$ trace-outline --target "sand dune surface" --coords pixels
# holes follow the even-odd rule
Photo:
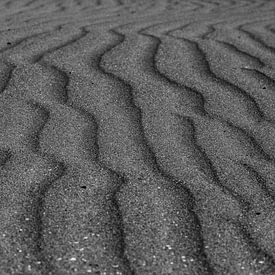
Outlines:
[[[0,275],[63,275],[67,274],[124,275],[208,275],[275,275],[275,1],[269,0],[0,0],[0,257]]]

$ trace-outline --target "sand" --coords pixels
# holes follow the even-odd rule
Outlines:
[[[0,275],[16,274],[37,275],[89,274],[106,275],[150,274],[207,275],[271,275],[275,273],[275,2],[266,0],[177,0],[0,0],[0,264]]]

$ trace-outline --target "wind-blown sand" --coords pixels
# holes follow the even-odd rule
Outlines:
[[[12,274],[55,275],[71,274],[124,275],[132,274],[225,275],[275,275],[275,2],[266,0],[177,0],[1,0],[0,5],[0,236],[0,275]]]

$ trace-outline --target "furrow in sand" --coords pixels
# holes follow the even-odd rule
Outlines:
[[[241,77],[245,76],[238,73],[239,81],[236,80],[237,77],[238,76],[232,77],[234,71],[237,76],[238,69],[239,66],[243,66],[242,70],[249,70],[255,66],[248,59],[246,62],[243,55],[243,61],[239,56],[234,58],[233,54],[227,53],[223,53],[223,49],[219,47],[220,42],[216,41],[208,40],[199,40],[199,44],[205,49],[212,71],[214,69],[215,75],[220,75],[227,76],[227,80],[230,82],[234,82],[234,80],[239,84]],[[266,151],[272,151],[271,144],[269,144],[269,138],[265,139],[264,135],[270,136],[273,131],[273,126],[269,122],[271,121],[265,121],[248,130],[256,137],[257,137],[261,144],[262,143],[263,147],[267,148]],[[264,112],[268,112],[268,115],[272,116],[270,104],[273,100],[269,100],[274,96],[271,93],[271,97],[267,94],[263,92],[262,94],[256,92],[251,86],[249,87],[241,85],[247,89],[243,89],[249,94],[250,93],[254,97],[261,103],[265,103],[264,107],[266,107],[270,110],[264,110]],[[221,67],[220,65],[222,60],[222,63],[228,65]],[[209,45],[213,45],[213,48],[210,48]],[[231,79],[226,75],[230,74]],[[258,73],[264,75],[261,71]],[[266,79],[270,79],[267,75]],[[247,80],[247,76],[243,81]],[[228,59],[227,63],[223,63],[227,60]],[[227,67],[231,68],[228,71]],[[254,73],[253,77],[257,76]],[[218,62],[219,64],[219,70],[218,67]],[[264,85],[264,89],[266,88]]]
[[[237,60],[237,63],[239,66],[244,66],[248,67],[259,68],[259,69],[265,66],[265,63],[263,62],[258,58],[246,52],[241,50],[237,47],[234,45],[227,42],[215,40],[211,40],[211,43],[216,43],[216,46],[220,48],[218,49],[224,52],[227,52],[227,56],[233,56],[235,63]],[[207,37],[203,38],[201,39],[207,39]],[[218,51],[217,54],[221,54]],[[239,65],[238,63],[242,63],[240,64]]]
[[[9,157],[2,169],[1,178],[2,183],[1,188],[4,191],[0,194],[9,202],[7,204],[3,203],[2,210],[3,214],[2,219],[2,253],[3,251],[1,267],[5,274],[25,273],[23,274],[41,274],[47,270],[40,247],[42,226],[41,221],[43,194],[53,180],[62,175],[62,167],[53,158],[41,155],[38,138],[39,138],[39,133],[49,118],[49,113],[38,106],[32,103],[31,97],[28,98],[28,94],[23,95],[26,97],[24,102],[18,93],[19,90],[23,94],[27,91],[28,81],[30,82],[37,88],[31,77],[24,83],[22,76],[21,71],[16,68],[13,72],[8,87],[1,96],[2,111],[1,121],[2,125],[1,130],[1,149],[8,153]],[[27,72],[32,73],[35,71],[31,70]]]
[[[274,48],[275,44],[274,43],[274,33],[271,32],[268,27],[268,24],[273,21],[274,23],[275,18],[272,18],[268,20],[257,21],[242,25],[240,27],[241,30],[245,30],[257,37],[266,45],[267,45],[272,48]]]
[[[260,87],[265,80],[260,79],[260,75],[255,73],[253,74],[248,70],[241,70],[242,67],[246,68],[255,67],[246,62],[242,63],[240,58],[235,56],[231,53],[226,55],[220,47],[216,47],[216,43],[212,43],[211,41],[202,42],[200,43],[210,63],[211,70],[215,75],[231,84],[234,83],[234,85],[246,93],[248,100],[254,99],[253,100],[256,105],[258,110],[260,109],[265,119],[258,123],[252,127],[245,127],[245,130],[255,138],[264,150],[266,152],[274,159],[275,157],[275,143],[273,142],[274,130],[274,120],[272,119],[275,101],[275,97],[271,86],[269,85],[269,91],[261,87]],[[219,66],[223,63],[223,67]]]
[[[12,74],[13,70],[15,67],[6,63],[4,60],[1,60],[0,63],[1,64],[0,71],[0,94],[4,92],[8,85],[10,81]]]
[[[45,68],[38,64],[34,65],[30,65],[22,66],[17,69],[14,74],[15,75],[12,79],[9,90],[5,92],[5,97],[12,97],[12,93],[14,93],[14,89],[20,93],[16,93],[17,97],[22,100],[33,102],[37,105],[46,106],[51,114],[51,119],[49,120],[49,124],[42,133],[41,136],[44,137],[44,131],[51,136],[51,128],[52,124],[59,126],[58,122],[59,123],[66,122],[66,116],[68,118],[72,117],[71,111],[66,113],[63,108],[63,113],[57,111],[62,110],[62,105],[59,104],[67,100],[67,98],[64,98],[62,88],[64,91],[64,83],[66,87],[66,77],[65,80],[61,73],[51,66],[50,68]],[[99,207],[100,211],[105,212],[102,210],[106,210],[105,217],[101,221],[98,217],[99,221],[98,222],[94,221],[94,225],[89,225],[89,214],[101,217],[101,213],[97,213],[98,211],[88,213],[88,217],[84,214],[83,216],[90,227],[91,228],[86,228],[86,233],[92,231],[93,227],[98,227],[97,224],[101,223],[101,227],[97,228],[97,231],[102,230],[103,225],[107,236],[97,236],[94,238],[94,242],[99,242],[100,244],[96,246],[97,252],[93,251],[92,255],[100,254],[102,252],[103,255],[101,261],[101,266],[95,262],[101,259],[94,259],[85,265],[83,265],[83,262],[78,262],[82,269],[87,271],[91,270],[93,271],[100,270],[104,270],[104,267],[102,265],[107,265],[107,269],[117,270],[118,269],[122,270],[121,264],[125,266],[124,259],[120,265],[116,263],[112,267],[111,263],[105,263],[107,258],[109,259],[112,253],[118,254],[117,257],[121,259],[121,253],[119,248],[120,244],[119,239],[119,233],[120,229],[116,225],[117,223],[115,219],[116,213],[112,213],[113,206],[112,199],[112,190],[108,190],[102,193],[102,189],[96,196],[97,198],[101,191],[101,198],[107,194],[104,194],[108,191],[110,199],[109,198],[105,204],[104,199],[101,204],[105,207]],[[75,162],[73,151],[69,149],[75,148],[74,152],[78,152],[76,156],[79,156],[83,150],[77,151],[78,145],[77,139],[78,133],[72,132],[70,136],[75,134],[76,137],[72,137],[71,139],[62,141],[68,147],[68,151],[61,147],[61,150],[56,150],[59,152],[61,151],[65,156],[64,163],[68,164],[67,163],[66,153],[69,157],[67,156],[71,162]],[[44,241],[39,240],[43,246],[41,249],[45,255],[43,264],[48,263],[52,270],[56,270],[60,273],[62,268],[57,268],[58,265],[53,264],[56,258],[52,259],[48,256],[47,252],[51,252],[53,256],[54,255],[59,246],[58,245],[52,248],[51,249],[51,244],[44,248]],[[66,248],[71,248],[72,251],[75,251],[75,247],[70,246],[65,248],[60,244],[63,255],[65,252],[64,259],[61,263],[60,261],[61,266],[68,261],[72,265],[66,270],[71,272],[71,268],[76,269],[72,266],[78,265],[77,264],[69,260],[72,258],[66,258]],[[59,147],[55,147],[51,150],[47,150],[47,143],[45,146],[42,141],[42,151],[49,153],[47,154],[55,155],[55,149]],[[74,127],[79,125],[81,128],[82,121],[78,119],[76,124],[71,125],[71,128],[68,127],[69,130],[74,129]],[[48,229],[47,227],[46,233],[42,231],[41,236],[46,239],[50,237],[48,233]],[[92,203],[95,199],[87,199],[86,206],[82,205],[82,213],[90,200]],[[99,180],[103,183],[112,181],[111,180],[109,175],[109,180],[108,178],[104,180],[104,177]],[[97,166],[97,169],[92,169],[97,171],[97,177],[100,177],[100,174],[103,174]],[[46,213],[44,218],[40,220],[47,223],[49,218]],[[96,180],[92,176],[91,180],[86,174],[86,178],[82,179],[82,182],[86,180],[87,182],[87,177],[89,178],[90,182]],[[104,252],[106,244],[110,246],[109,253]],[[93,245],[89,241],[85,241],[86,245],[90,247]],[[57,153],[56,156],[62,164],[62,158]],[[69,230],[69,235],[73,235],[78,232],[76,228],[76,232],[72,231],[71,233]],[[27,267],[18,267],[18,270],[23,271]],[[113,261],[119,262],[120,260],[113,257]],[[74,217],[72,214],[67,217],[73,219]],[[83,221],[82,220],[79,222],[80,228]],[[82,255],[84,249],[80,248],[81,253]],[[76,221],[72,219],[71,223],[75,223]],[[75,238],[79,238],[79,235],[76,234]],[[48,200],[45,199],[46,203],[46,208]],[[98,205],[94,201],[94,206]],[[49,90],[49,84],[52,87]],[[81,205],[81,199],[78,203]],[[64,212],[68,210],[65,207]],[[107,224],[110,224],[109,230]],[[85,230],[80,233],[84,234]],[[21,148],[21,144],[17,145]],[[91,204],[89,208],[93,208]],[[84,154],[82,156],[85,160]],[[48,194],[46,191],[44,195]],[[87,251],[84,251],[85,252],[87,256]],[[66,232],[62,232],[63,235]],[[101,246],[101,252],[99,251]],[[11,147],[14,145],[12,143]],[[113,233],[108,233],[109,231]],[[53,111],[56,109],[56,112]],[[43,109],[42,107],[39,109]],[[88,169],[86,166],[86,170]],[[79,173],[82,175],[83,173]],[[50,210],[52,209],[50,206]],[[77,211],[80,209],[76,209]],[[51,229],[50,225],[49,229]],[[110,213],[109,215],[108,210]],[[44,223],[43,226],[44,229]]]
[[[219,124],[223,129],[218,130],[217,126],[219,125],[218,121],[212,124],[214,121],[210,124],[209,123],[205,124],[205,119],[204,117],[203,120],[204,122],[198,123],[202,118],[195,117],[194,121],[198,135],[197,139],[202,144],[210,158],[214,161],[214,165],[218,168],[220,178],[229,186],[234,189],[240,194],[245,194],[249,196],[245,199],[250,202],[252,201],[252,206],[253,211],[257,211],[255,209],[263,207],[271,216],[274,213],[273,208],[273,200],[270,200],[270,195],[274,193],[273,188],[273,184],[274,183],[270,182],[270,190],[271,194],[263,196],[263,192],[255,184],[255,180],[247,179],[240,177],[243,173],[242,171],[236,179],[236,171],[240,171],[240,168],[230,161],[233,160],[239,155],[241,151],[246,152],[241,148],[245,146],[248,150],[247,144],[250,144],[244,140],[237,146],[236,140],[240,141],[244,138],[240,136],[242,135],[236,136],[237,133],[235,133],[235,137],[230,141],[224,136],[220,138],[220,145],[214,148],[212,152],[208,150],[212,147],[207,145],[213,144],[212,145],[217,144],[219,139],[217,134],[218,132],[223,135],[227,131],[232,136],[233,132],[229,127],[225,127],[225,125]],[[221,148],[225,148],[224,144],[231,144],[226,151],[222,151]],[[270,233],[270,228],[266,231],[262,232],[262,238],[264,239],[265,234]],[[212,142],[209,142],[211,139],[209,135],[213,134],[213,138]],[[270,219],[266,216],[265,220],[267,223]],[[233,147],[238,148],[236,152],[231,149],[235,148]],[[251,194],[251,187],[255,190]],[[203,130],[202,125],[204,124],[206,128]],[[224,159],[225,163],[222,163],[222,159]],[[205,137],[204,141],[200,138]],[[253,193],[255,196],[250,197]],[[220,154],[222,158],[218,158]],[[212,128],[211,124],[215,127],[213,128]],[[268,206],[269,211],[266,210]],[[215,128],[219,131],[216,132]],[[232,146],[233,143],[236,146]],[[260,195],[257,199],[255,198]],[[251,146],[250,150],[253,148]],[[229,155],[232,153],[232,156]]]
[[[145,142],[154,159],[154,165],[161,173],[165,177],[171,181],[168,185],[164,181],[162,185],[166,192],[166,188],[171,188],[171,192],[167,192],[167,198],[165,196],[165,192],[161,192],[156,195],[156,203],[154,211],[159,214],[156,213],[157,217],[161,212],[163,216],[163,212],[162,205],[159,209],[159,205],[158,198],[161,202],[164,200],[165,203],[168,198],[169,199],[170,195],[176,197],[175,204],[171,205],[172,217],[180,220],[184,218],[189,218],[192,222],[188,228],[185,224],[185,234],[187,234],[185,237],[186,239],[189,234],[190,242],[184,242],[180,237],[179,241],[183,242],[181,243],[178,248],[172,247],[176,244],[166,245],[169,251],[170,249],[172,254],[177,254],[176,257],[180,254],[180,245],[187,246],[188,250],[186,251],[187,255],[181,255],[181,260],[187,264],[182,265],[186,268],[181,270],[181,272],[187,272],[187,274],[191,272],[196,274],[198,272],[203,272],[208,273],[210,270],[210,268],[204,256],[205,256],[202,248],[199,229],[200,225],[196,223],[198,221],[194,215],[192,208],[192,206],[180,203],[180,201],[184,198],[189,201],[189,205],[192,202],[191,197],[187,190],[183,189],[178,185],[175,185],[174,179],[167,174],[159,167],[158,162],[154,154],[154,149],[151,145],[149,141],[149,144],[146,139],[146,134],[145,137]],[[108,67],[104,66],[105,62],[105,56],[114,49],[116,48],[114,45],[113,49],[110,49],[104,53],[99,61],[99,65],[101,70],[106,74],[110,75],[114,78],[128,85],[129,82],[123,78],[119,75],[113,73]],[[125,192],[120,193],[121,197],[121,205],[122,209],[126,210],[125,205],[126,207],[131,206],[132,200],[128,201],[123,198],[128,195],[125,194],[132,194],[132,193],[136,194],[137,190],[130,188],[133,186],[127,186],[122,190]],[[168,272],[172,272],[172,271],[176,272],[180,270],[181,264],[173,262],[168,265],[166,271],[160,268],[159,272],[163,273]],[[147,206],[148,208],[147,202],[144,206],[142,203],[141,207],[141,211],[147,218],[148,220],[152,219],[148,215],[150,211],[146,210]],[[139,122],[141,126],[141,135],[144,135],[142,127],[144,113],[142,112],[142,108],[140,108],[140,118]],[[144,185],[144,189],[141,196],[147,201],[147,193],[143,194],[144,191],[151,193],[150,188]],[[185,213],[181,213],[178,211],[176,211],[176,216],[172,213],[177,209],[185,209]],[[136,209],[131,209],[130,212],[125,212],[126,220],[129,214],[132,215],[132,211],[136,212]],[[161,185],[153,187],[153,192],[157,191],[156,189],[162,190]],[[177,193],[177,189],[181,191],[178,200],[176,194]],[[139,191],[136,197],[134,197],[135,204],[139,197]],[[146,272],[144,271],[150,272],[149,268],[150,264],[149,262],[148,270],[142,271],[142,267],[139,272]],[[191,239],[196,247],[192,248]],[[133,97],[133,102],[135,105],[135,96],[131,96]],[[150,255],[152,252],[146,257],[150,259],[152,256]],[[157,261],[157,257],[155,254],[153,259]],[[197,231],[192,234],[192,228]],[[128,224],[129,229],[134,225]],[[161,242],[161,234],[158,238],[160,238],[158,241]],[[140,233],[138,227],[136,233]],[[182,218],[182,214],[185,214],[185,217]],[[146,266],[146,259],[143,265]],[[149,209],[153,206],[149,205]],[[155,244],[155,246],[159,246],[159,244]],[[196,259],[192,259],[192,257],[196,257]],[[174,227],[171,227],[170,231]],[[149,236],[143,236],[146,238]],[[146,178],[142,180],[147,180]],[[163,199],[162,198],[163,194],[164,195]],[[144,207],[146,209],[142,209]],[[122,43],[123,46],[123,40]],[[172,265],[175,264],[175,266]]]
[[[252,32],[248,30],[242,26],[240,26],[236,29],[239,30],[241,32],[255,43],[258,43],[260,48],[262,48],[266,50],[268,52],[272,53],[273,55],[275,54],[275,50],[273,46],[270,46],[266,43],[265,43],[264,39],[260,38],[262,37],[258,35],[254,32]],[[263,32],[262,36],[264,34]]]
[[[215,184],[211,184],[211,179],[200,170],[200,163],[190,165],[186,153],[179,156],[172,151],[183,152],[182,146],[177,144],[175,137],[177,136],[181,142],[179,133],[187,133],[191,131],[190,123],[185,122],[186,130],[182,131],[183,125],[178,122],[172,114],[174,107],[173,95],[176,99],[175,93],[169,83],[160,77],[152,67],[150,60],[154,46],[151,38],[140,35],[128,35],[123,43],[109,52],[104,56],[102,66],[108,71],[118,76],[131,85],[135,93],[135,97],[142,111],[142,121],[147,138],[156,155],[160,160],[158,164],[175,177],[179,179],[191,190],[197,203],[196,208],[202,222],[202,230],[206,243],[205,248],[211,263],[218,273],[229,272],[241,274],[242,270],[257,272],[261,269],[272,268],[272,258],[262,253],[262,257],[257,259],[257,251],[246,243],[245,238],[238,232],[238,228],[230,222],[236,219],[242,220],[242,212],[238,203],[215,187]],[[205,127],[203,133],[197,134],[208,140],[207,132],[214,133],[215,136],[223,130],[215,132],[216,124],[212,119],[208,119],[198,115],[193,109],[193,115],[190,111],[190,104],[186,110],[190,117],[196,118],[194,123],[199,124],[200,128]],[[225,208],[217,208],[218,202],[218,198],[223,198],[223,205],[227,202]],[[215,238],[218,242],[216,247],[211,240],[214,232],[222,238]],[[229,244],[231,239],[238,239],[239,243],[233,248]],[[195,151],[192,145],[192,133],[189,137],[188,144],[191,150]],[[199,190],[204,181],[207,181],[202,192]],[[178,171],[173,167],[176,162],[179,167]],[[210,193],[218,195],[213,198]],[[194,175],[187,170],[195,171]],[[211,200],[207,200],[207,196],[211,196]],[[209,130],[211,123],[214,128]],[[164,97],[161,89],[165,90]],[[151,100],[152,96],[154,99],[153,103]],[[172,128],[175,132],[171,133]],[[231,144],[226,141],[225,144]],[[274,201],[269,200],[271,204]],[[207,120],[208,124],[204,125]],[[205,197],[202,197],[203,192]]]
[[[216,26],[216,32],[212,34],[209,38],[214,39],[216,39],[220,41],[228,42],[234,45],[243,51],[248,53],[258,58],[266,64],[270,66],[274,66],[274,52],[269,47],[267,48],[263,46],[263,44],[258,41],[256,41],[250,36],[245,32],[237,29],[224,26]]]
[[[0,52],[2,53],[9,49],[16,47],[16,46],[25,41],[31,38],[34,38],[42,34],[45,34],[50,32],[51,30],[46,31],[42,31],[42,32],[38,30],[32,34],[28,33],[29,34],[24,33],[24,30],[21,29],[20,31],[16,30],[6,30],[1,32],[1,48]]]
[[[93,160],[97,153],[96,139],[96,131],[93,121],[76,112],[72,108],[59,106],[56,110],[51,109],[52,119],[45,127],[40,140],[42,151],[54,156],[60,161],[64,162],[67,168],[65,176],[55,183],[46,195],[45,201],[44,224],[44,231],[43,235],[45,244],[44,250],[52,266],[53,273],[71,274],[71,272],[81,273],[86,272],[103,272],[110,273],[121,272],[125,274],[130,274],[129,264],[123,254],[123,234],[114,195],[120,183],[119,177],[107,169],[98,165]]]
[[[249,98],[238,89],[222,80],[215,77],[212,72],[207,61],[204,56],[203,52],[198,47],[196,42],[185,39],[174,39],[169,37],[165,37],[161,46],[161,54],[166,55],[167,54],[176,61],[174,70],[179,72],[174,77],[180,76],[184,81],[185,85],[200,91],[206,99],[207,103],[206,108],[209,113],[214,113],[230,121],[236,125],[238,125],[242,128],[246,125],[253,125],[264,117],[261,112],[254,103],[254,101]],[[166,47],[170,47],[170,55],[167,51]],[[182,73],[179,74],[180,70],[184,70],[184,74]],[[160,67],[163,64],[159,64]]]
[[[131,90],[120,79],[105,71],[105,69],[100,67],[100,60],[110,49],[121,42],[120,38],[112,34],[91,29],[91,35],[82,40],[77,46],[89,47],[77,54],[73,49],[65,48],[51,57],[52,62],[67,71],[71,71],[71,84],[68,88],[72,95],[71,99],[73,106],[78,106],[93,114],[98,124],[98,142],[100,150],[99,158],[105,164],[124,178],[124,182],[117,194],[119,205],[123,220],[125,241],[125,253],[133,269],[137,272],[149,273],[156,272],[160,274],[167,272],[177,272],[181,270],[186,273],[190,272],[197,273],[203,270],[207,271],[206,261],[200,254],[200,244],[197,239],[196,228],[196,222],[188,222],[195,219],[189,206],[190,198],[184,189],[175,185],[173,181],[160,171],[151,152],[143,136],[139,118],[140,114],[137,108],[133,103],[131,97]],[[119,96],[120,100],[114,100]],[[46,56],[46,60],[51,58]],[[198,243],[194,248],[194,243]]]
[[[114,173],[102,168],[92,160],[96,150],[93,144],[95,132],[95,125],[79,110],[73,109],[65,105],[68,100],[66,89],[68,82],[67,75],[53,66],[41,60],[41,65],[37,63],[18,67],[10,84],[10,94],[7,90],[5,95],[10,97],[15,88],[18,96],[21,100],[31,102],[43,109],[48,111],[50,118],[40,134],[39,145],[43,154],[50,155],[66,168],[66,175],[55,182],[45,194],[43,209],[41,241],[41,249],[45,265],[49,266],[49,270],[54,273],[65,272],[69,274],[74,270],[78,272],[123,272],[129,275],[130,271],[122,251],[121,230],[113,194],[118,186],[119,181]],[[58,213],[54,211],[59,204],[63,206]],[[65,219],[59,219],[60,215]],[[74,213],[71,208],[73,204]],[[65,188],[64,193],[60,192]],[[61,195],[56,197],[56,193]],[[67,204],[63,205],[65,200]]]
[[[168,55],[170,58],[169,62],[174,61],[173,74],[167,72],[172,78],[182,84],[197,90],[204,96],[206,101],[205,108],[207,112],[229,122],[242,131],[252,140],[253,139],[267,159],[272,159],[273,157],[270,145],[273,146],[271,142],[263,134],[263,130],[268,135],[273,131],[273,127],[260,109],[254,98],[243,90],[240,93],[240,89],[234,85],[232,85],[224,80],[217,79],[210,69],[202,67],[207,65],[205,59],[201,60],[202,56],[193,44],[188,41],[177,41],[171,46],[170,37],[167,41],[163,40],[163,44],[160,48],[160,55],[164,56]],[[159,66],[163,72],[167,71],[165,63],[159,61]],[[185,73],[178,73],[182,71]],[[191,54],[193,58],[191,60]]]
[[[3,57],[8,62],[12,64],[16,64],[17,66],[21,64],[23,65],[27,63],[27,62],[38,61],[48,50],[52,50],[57,47],[62,47],[65,43],[70,43],[83,35],[82,30],[77,27],[66,26],[62,26],[53,31],[46,33],[42,33],[23,41],[16,46],[12,48],[7,50],[3,53]]]
[[[251,115],[253,118],[253,113],[257,114],[255,115],[254,116],[254,121],[255,119],[258,123],[258,120],[263,119],[267,120],[267,119],[262,111],[259,107],[258,104],[252,96],[244,90],[243,90],[232,83],[227,81],[221,77],[218,76],[213,70],[211,61],[212,59],[209,60],[206,51],[208,43],[203,41],[198,40],[196,41],[192,41],[188,39],[185,39],[187,43],[193,43],[193,46],[198,55],[201,56],[201,60],[205,60],[204,64],[205,66],[204,70],[205,69],[204,73],[208,74],[208,76],[212,78],[217,79],[222,87],[227,87],[230,91],[231,89],[232,96],[234,96],[238,97],[244,101],[245,103],[246,101],[247,109],[251,109]],[[242,62],[240,58],[238,59],[239,63]],[[214,56],[210,56],[210,58],[212,57]]]
[[[169,123],[164,123],[166,124],[160,122],[162,121],[166,121],[167,122],[167,117],[169,120],[169,115],[168,111],[165,111],[165,108],[170,105],[165,102],[165,101],[162,103],[166,103],[165,107],[164,104],[159,106],[162,110],[157,110],[157,107],[152,104],[151,105],[148,99],[144,100],[144,101],[143,106],[145,103],[146,107],[145,108],[143,107],[145,111],[143,113],[143,124],[145,121],[145,130],[148,135],[148,132],[151,133],[150,137],[147,137],[153,145],[154,150],[157,151],[157,157],[161,156],[164,160],[165,156],[167,156],[167,151],[171,148],[167,148],[167,146],[171,141],[171,139],[167,138],[167,136],[171,131],[171,127],[169,130],[165,128],[165,124],[170,125],[175,124],[172,119],[174,118],[170,115],[170,118]],[[128,52],[131,48],[136,54],[136,46],[140,51],[144,50],[144,45],[140,44],[146,40],[145,38],[143,39],[139,39],[141,40],[139,44],[134,44],[132,40],[133,45],[132,43],[131,45],[131,41],[128,41],[129,44],[124,47],[122,46],[119,50],[115,50],[112,52],[113,56],[108,56],[108,59],[104,60],[105,62],[104,63],[106,67],[107,67],[109,71],[113,71],[116,75],[117,74],[119,73],[114,69],[119,67],[124,69],[125,70],[121,71],[119,77],[122,77],[134,87],[137,85],[134,76],[137,78],[137,75],[140,79],[141,78],[141,74],[146,74],[143,69],[142,73],[138,69],[140,68],[140,64],[137,64],[136,60],[142,61],[143,63],[146,59],[145,57],[141,58],[140,54],[138,57],[134,54],[134,58],[138,58],[134,61],[130,59],[129,61],[129,57],[131,55],[127,52],[126,56],[125,53],[127,48]],[[146,113],[151,106],[151,110],[155,111],[154,117],[156,117],[151,124],[151,126],[148,122],[148,118],[150,117]],[[123,51],[123,56],[128,58],[128,64],[131,64],[137,68],[136,70],[131,68],[131,65],[127,67],[127,63],[122,64],[116,63],[117,61],[118,60],[123,62],[126,59],[123,59],[122,55],[119,55],[120,49],[122,53]],[[159,87],[155,90],[152,86],[150,92],[159,92],[159,95],[154,97],[155,99],[159,99],[160,102],[161,100],[160,84],[155,86]],[[152,125],[158,125],[158,129],[157,133],[152,135],[152,129],[148,131],[147,127],[153,128],[152,127]],[[178,168],[183,168],[182,175],[187,176],[186,170],[188,170],[188,168],[184,167],[184,165]],[[161,146],[166,145],[166,148],[164,146],[165,151],[162,150],[158,148],[157,149],[155,144],[157,144]],[[198,190],[195,191],[196,195],[199,194],[197,197],[195,195],[196,200],[203,193]],[[146,85],[150,86],[145,82],[145,78],[142,78],[141,83],[146,83],[141,85]],[[141,89],[140,85],[139,87],[139,91],[144,92],[145,92],[145,88]],[[167,159],[167,163],[164,163],[167,165],[171,159],[171,157]],[[150,78],[148,77],[147,79],[151,79],[153,76],[151,72],[150,74]],[[190,165],[193,169],[198,167],[194,166],[196,167]],[[185,177],[179,177],[182,181]],[[165,140],[166,139],[166,144],[162,144]],[[155,132],[157,127],[153,127]],[[167,84],[166,82],[166,88],[168,88],[169,88]],[[163,84],[159,79],[159,83]],[[139,96],[137,93],[136,97],[138,98]],[[164,137],[164,132],[166,135],[165,139]],[[211,185],[207,190],[211,189]],[[151,47],[148,47],[148,52],[150,48]],[[149,69],[147,68],[150,73],[150,67]],[[167,115],[163,115],[164,112]],[[156,118],[160,116],[160,119]],[[160,128],[159,125],[163,125]],[[193,185],[193,190],[191,191],[194,191],[194,187]],[[200,199],[202,199],[202,196],[199,198]],[[136,42],[137,38],[136,40],[132,39]],[[114,62],[114,57],[116,58]],[[111,62],[113,66],[110,65]],[[148,55],[147,57],[147,61],[148,59]],[[189,130],[190,132],[190,128],[189,126]],[[169,171],[170,173],[171,175],[171,171]],[[185,172],[184,174],[183,172],[184,170]],[[154,140],[155,138],[155,141],[151,141]],[[190,177],[189,175],[188,180]],[[192,159],[191,156],[190,159]],[[198,171],[198,169],[195,170]],[[156,78],[158,77],[153,77]],[[171,86],[170,89],[171,91]],[[141,102],[140,105],[142,104]],[[166,154],[163,153],[165,152]],[[162,156],[160,155],[163,154]]]
[[[37,149],[35,140],[37,132],[47,120],[47,114],[29,104],[10,97],[2,97],[1,118],[1,141],[0,145],[1,149],[9,153],[9,157],[1,168],[1,219],[0,223],[1,229],[1,240],[0,244],[1,250],[1,269],[4,274],[14,274],[23,272],[25,274],[40,274],[45,267],[41,261],[41,254],[39,248],[39,237],[41,226],[39,219],[40,203],[40,193],[41,189],[46,188],[60,173],[60,167],[52,158],[42,157]]]

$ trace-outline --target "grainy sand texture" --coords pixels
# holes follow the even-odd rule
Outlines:
[[[86,275],[275,275],[275,0],[0,0],[0,275]]]

